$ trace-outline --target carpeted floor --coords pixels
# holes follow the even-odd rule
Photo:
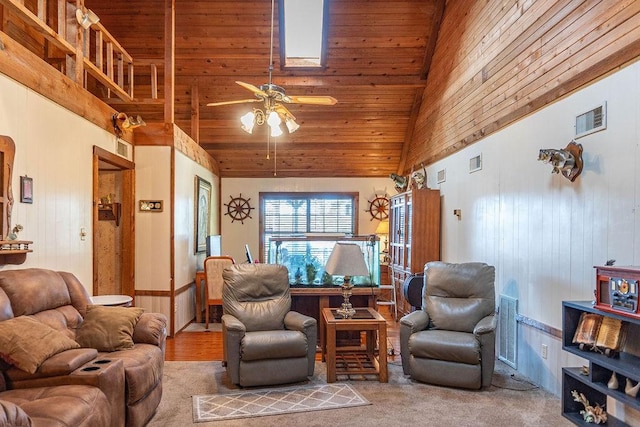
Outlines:
[[[163,397],[156,414],[150,423],[149,427],[210,426],[279,426],[325,427],[329,425],[367,426],[400,426],[417,425],[445,427],[486,426],[498,427],[529,426],[568,426],[573,425],[561,416],[560,399],[535,387],[512,375],[513,371],[498,361],[492,387],[482,391],[470,391],[439,387],[414,382],[403,375],[401,366],[395,362],[389,364],[389,383],[383,384],[376,381],[352,379],[348,383],[373,404],[367,406],[243,419],[193,424],[192,412],[192,395],[235,392],[239,389],[229,383],[224,369],[219,361],[209,362],[166,362],[164,370]],[[326,384],[325,364],[316,361],[316,373],[309,382],[301,384]]]

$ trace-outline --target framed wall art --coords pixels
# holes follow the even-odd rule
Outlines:
[[[211,183],[196,175],[195,180],[195,205],[194,209],[195,213],[194,242],[194,253],[206,252],[206,238],[209,234],[211,196],[212,188]]]
[[[26,176],[20,176],[20,203],[33,203],[33,178],[29,177],[25,175]]]

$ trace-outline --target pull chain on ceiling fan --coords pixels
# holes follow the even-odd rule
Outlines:
[[[206,106],[217,106],[259,102],[263,103],[262,109],[255,108],[241,117],[242,129],[247,133],[251,134],[255,125],[269,124],[270,129],[269,137],[276,137],[282,135],[281,123],[284,123],[289,133],[295,132],[300,126],[295,122],[295,117],[282,103],[295,104],[326,105],[333,105],[337,103],[336,99],[330,96],[287,96],[284,88],[272,83],[273,61],[273,52],[275,0],[271,0],[271,9],[270,52],[268,74],[268,83],[264,84],[259,87],[238,80],[235,83],[252,92],[256,98],[210,103]]]

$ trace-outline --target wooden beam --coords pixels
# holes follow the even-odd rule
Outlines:
[[[111,117],[116,111],[85,90],[82,85],[61,74],[41,59],[15,41],[5,33],[0,31],[0,45],[4,45],[4,49],[0,49],[0,73],[4,74],[54,102],[106,130],[114,133]],[[126,134],[124,140],[131,141]]]
[[[164,90],[165,94],[164,115],[164,123],[174,123],[175,119],[175,110],[174,106],[175,102],[175,15],[176,13],[175,0],[165,0],[164,40],[164,57],[165,61],[164,68]]]
[[[421,68],[420,77],[421,79],[426,80],[430,69],[434,50],[435,50],[436,43],[438,36],[445,7],[446,0],[437,0],[434,14],[432,15],[432,19],[428,27],[431,31],[426,49],[424,55],[423,64]]]
[[[199,100],[198,83],[198,79],[194,79],[192,83],[191,90],[191,136],[195,142],[199,144],[199,121],[200,117]]]

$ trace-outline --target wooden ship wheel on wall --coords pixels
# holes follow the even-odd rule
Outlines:
[[[389,199],[384,195],[381,196],[377,195],[373,200],[369,201],[369,208],[365,211],[369,212],[372,217],[371,220],[375,219],[379,220],[383,220],[388,218],[389,214]]]
[[[244,220],[248,218],[252,218],[249,212],[254,208],[249,205],[250,198],[243,198],[241,192],[240,195],[237,197],[230,196],[231,199],[229,203],[224,203],[228,211],[224,214],[230,216],[232,220],[232,223],[237,220],[244,224]]]

